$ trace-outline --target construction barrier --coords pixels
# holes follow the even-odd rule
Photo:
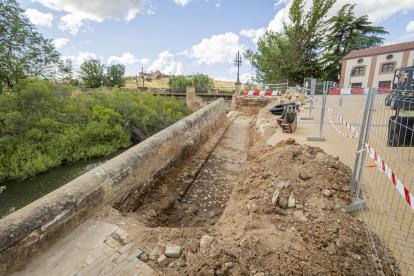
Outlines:
[[[357,153],[357,154],[365,150],[367,150],[371,159],[375,162],[375,165],[370,165],[364,166],[369,168],[373,167],[377,167],[383,172],[384,172],[391,181],[396,189],[397,189],[399,193],[405,200],[410,207],[414,210],[414,197],[409,191],[402,183],[392,170],[390,168],[372,147],[367,144],[364,144],[365,148]]]
[[[244,92],[243,90],[243,95],[252,96],[277,96],[282,92],[280,91],[274,91],[256,90],[245,90]]]
[[[364,88],[352,88],[352,94],[364,94]]]
[[[339,95],[341,93],[341,89],[337,88],[332,88],[331,90],[330,88],[330,93],[328,94],[333,95]]]

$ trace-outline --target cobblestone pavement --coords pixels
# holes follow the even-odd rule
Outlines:
[[[115,225],[98,221],[88,220],[42,254],[31,262],[24,270],[11,274],[14,276],[31,275],[29,276],[40,275],[38,276],[57,275],[79,276],[88,275],[115,275],[154,276],[159,274],[145,262],[139,259],[144,252],[144,250],[134,243],[127,232]]]

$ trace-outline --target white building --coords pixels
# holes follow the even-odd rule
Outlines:
[[[414,66],[414,41],[403,43],[354,51],[351,52],[342,59],[342,68],[340,78],[340,87],[344,88],[365,87],[390,87],[394,76],[394,70],[401,67]],[[352,70],[354,70],[354,75],[350,75]]]

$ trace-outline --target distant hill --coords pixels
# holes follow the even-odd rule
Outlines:
[[[169,87],[169,83],[167,78],[165,77],[161,77],[163,78],[153,79],[149,82],[150,81],[145,80],[144,85],[145,87],[154,88],[167,88]],[[224,81],[220,81],[212,79],[214,83],[214,88],[217,88],[221,90],[232,90],[236,87],[235,86],[234,82]],[[136,88],[137,86],[136,82],[134,81],[135,77],[128,76],[126,82],[125,87],[128,88]],[[142,87],[142,78],[138,78],[138,87]],[[245,85],[242,85],[242,90],[244,86]]]

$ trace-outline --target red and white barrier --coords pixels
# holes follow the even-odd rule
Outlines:
[[[367,144],[364,144],[365,148],[357,153],[357,154],[363,151],[363,150],[367,150],[371,159],[375,162],[375,166],[369,165],[365,166],[368,167],[377,167],[383,172],[384,172],[391,181],[400,194],[406,201],[409,206],[414,210],[414,197],[409,191],[402,183],[395,174],[373,148]]]
[[[332,118],[331,118],[328,113],[329,120],[332,125],[336,131],[342,135],[347,137],[350,138],[359,138],[359,135],[355,128],[349,123],[345,120],[338,114],[334,111],[327,107],[324,108],[329,112],[335,117],[344,125],[354,134],[352,135],[346,134],[341,131],[337,128],[336,127],[332,121]],[[322,107],[317,100],[315,100],[316,104]]]
[[[242,92],[244,93],[242,94],[249,96],[278,96],[280,92],[281,91],[274,91],[256,90],[246,90]]]

